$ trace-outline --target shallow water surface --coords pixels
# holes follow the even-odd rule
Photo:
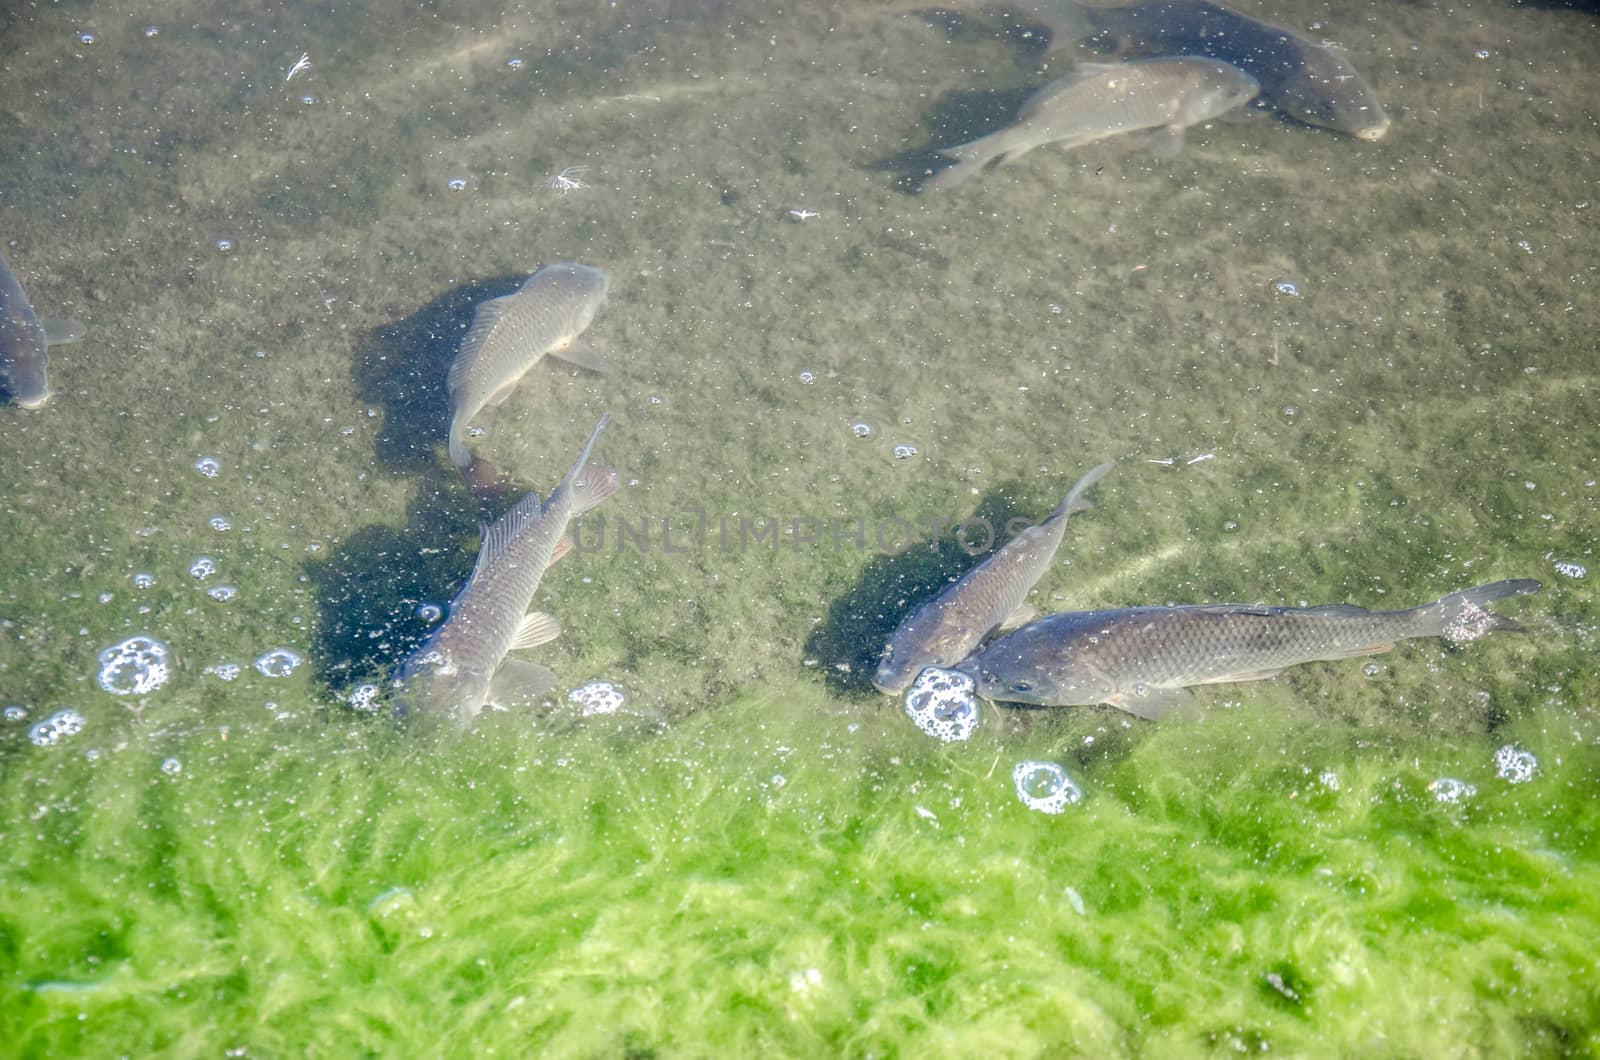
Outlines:
[[[1,17],[0,188],[7,258],[40,314],[85,320],[89,338],[51,354],[51,403],[0,415],[0,1035],[21,1054],[1116,1055],[1226,1052],[1553,1055],[1600,1051],[1600,760],[1592,574],[1597,508],[1593,131],[1595,15],[1561,5],[1238,5],[1339,49],[1376,88],[1393,126],[1373,143],[1297,125],[1257,107],[1194,128],[1175,158],[1155,159],[1132,139],[1033,153],[948,192],[916,194],[937,149],[990,132],[1077,57],[1019,14],[977,5],[676,3],[224,8],[196,3],[36,8]],[[1528,631],[1297,668],[1270,682],[1204,689],[1191,713],[1152,725],[1108,709],[982,710],[946,744],[868,682],[895,622],[1106,460],[1116,461],[1030,600],[1040,611],[1235,601],[1400,608],[1501,578],[1540,578],[1542,593],[1503,605]],[[461,733],[390,720],[382,684],[446,614],[488,523],[523,490],[551,490],[604,410],[613,418],[595,453],[624,483],[544,580],[534,605],[561,618],[562,637],[523,654],[558,673],[561,694]],[[502,489],[471,491],[445,455],[445,372],[476,307],[559,259],[606,268],[611,294],[582,340],[610,370],[539,363],[470,443],[502,473]]]

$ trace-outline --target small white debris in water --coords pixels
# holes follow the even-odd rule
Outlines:
[[[1335,792],[1340,790],[1341,784],[1336,774],[1332,770],[1321,772],[1319,779],[1320,782],[1326,790]]]
[[[1508,744],[1498,749],[1494,756],[1494,762],[1498,776],[1512,784],[1520,784],[1532,780],[1536,773],[1538,765],[1536,757],[1530,752],[1513,744]]]
[[[1067,899],[1070,906],[1078,915],[1085,916],[1085,904],[1080,894],[1072,886],[1067,886],[1064,890],[1064,895]]]
[[[604,680],[596,680],[585,684],[568,692],[568,700],[580,706],[580,716],[584,717],[613,714],[619,712],[625,701],[625,694],[612,683]]]
[[[797,993],[805,993],[821,985],[823,981],[823,977],[820,971],[814,967],[803,971],[793,973],[790,977],[790,985],[792,990]]]
[[[814,218],[821,217],[820,213],[801,208],[802,209],[789,209],[789,214],[801,222]]]
[[[292,80],[295,76],[311,68],[311,61],[308,53],[303,53],[289,68],[285,78],[285,82]]]

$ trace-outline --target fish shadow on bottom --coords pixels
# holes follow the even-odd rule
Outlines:
[[[316,680],[334,689],[343,689],[393,669],[447,617],[449,602],[472,571],[478,545],[479,524],[491,522],[496,514],[478,507],[458,485],[453,492],[428,492],[411,505],[404,527],[373,525],[359,529],[325,557],[307,564],[305,571],[312,584],[319,615],[309,652]],[[431,622],[419,613],[424,604],[439,608],[439,616]]]
[[[1020,108],[1039,86],[1030,84],[1013,90],[960,90],[946,93],[926,113],[922,124],[929,129],[934,142],[926,147],[904,151],[868,164],[869,171],[898,174],[897,186],[907,194],[917,194],[930,173],[953,163],[952,159],[939,153],[942,149],[955,147],[999,130],[1013,123]]]
[[[441,294],[405,318],[370,330],[357,344],[351,378],[361,399],[383,408],[384,420],[376,440],[377,465],[395,471],[416,471],[438,467],[434,448],[445,443],[451,418],[446,381],[449,368],[481,302],[516,292],[527,279],[526,272],[463,284]]]
[[[823,621],[813,629],[805,644],[805,657],[817,659],[830,692],[837,695],[865,694],[879,696],[870,682],[888,638],[907,615],[950,585],[1009,540],[1004,527],[1014,517],[1033,522],[1017,504],[1017,491],[999,486],[981,498],[974,512],[942,533],[936,541],[917,539],[900,552],[879,556],[867,562],[855,587],[831,605]],[[970,549],[984,544],[980,520],[996,530],[992,547],[975,555]],[[964,543],[960,532],[963,526],[975,526]]]

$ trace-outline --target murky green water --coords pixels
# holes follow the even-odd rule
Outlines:
[[[0,705],[22,708],[0,724],[0,1038],[22,1055],[532,1055],[1588,1054],[1600,1049],[1600,763],[1592,567],[1596,533],[1595,16],[1563,7],[1286,4],[1250,9],[1342,46],[1395,118],[1385,139],[1368,144],[1247,113],[1195,130],[1175,160],[1155,161],[1132,142],[1036,153],[956,192],[910,195],[930,148],[984,131],[1065,63],[1019,20],[906,14],[897,6],[661,2],[406,10],[52,5],[0,16],[0,192],[5,254],[41,313],[85,319],[90,339],[53,352],[50,406],[0,411]],[[865,678],[903,607],[967,563],[952,524],[1042,517],[1087,468],[1117,460],[1035,596],[1041,610],[1231,600],[1405,606],[1501,577],[1539,577],[1544,593],[1505,605],[1530,632],[1296,669],[1274,682],[1206,690],[1200,716],[1149,725],[1106,710],[995,711],[966,745],[931,742]],[[505,504],[473,499],[444,455],[444,371],[474,305],[560,258],[604,266],[612,294],[585,340],[614,366],[604,375],[540,364],[475,444],[526,489],[549,490],[606,408],[614,417],[597,453],[625,482],[540,590],[566,633],[531,654],[574,688],[603,679],[625,693],[624,713],[585,719],[570,701],[454,734],[404,729],[348,701],[419,641],[472,566],[479,524]],[[101,652],[139,635],[168,648],[169,680],[144,696],[103,691]],[[1011,768],[1029,758],[1062,763],[1085,797],[1050,816],[1018,800]],[[42,747],[34,727],[70,709],[82,720]]]

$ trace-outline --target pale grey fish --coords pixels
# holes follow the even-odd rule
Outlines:
[[[86,335],[86,327],[80,321],[51,318],[39,319],[4,257],[0,254],[0,389],[13,402],[26,410],[37,410],[46,404],[52,394],[47,379],[48,346],[76,342]]]
[[[485,531],[473,573],[452,602],[446,622],[403,662],[397,678],[397,708],[402,712],[448,713],[463,725],[472,721],[488,702],[508,706],[529,700],[553,687],[555,679],[548,669],[507,657],[509,652],[542,644],[559,636],[560,626],[552,616],[528,611],[546,568],[569,548],[568,523],[617,491],[617,472],[601,467],[586,468],[586,462],[610,415],[602,415],[577,462],[542,505],[536,494],[528,494]]]
[[[457,467],[465,470],[473,461],[464,436],[472,420],[486,407],[497,407],[508,398],[524,374],[544,356],[551,355],[593,370],[604,366],[591,352],[571,349],[573,341],[587,329],[608,293],[609,279],[603,269],[572,262],[556,262],[537,270],[517,292],[481,303],[446,378],[452,412],[448,438],[450,457]]]
[[[1291,30],[1256,19],[1205,0],[1153,0],[1119,4],[1102,1],[1086,5],[1066,0],[1025,0],[1015,6],[1039,19],[1052,31],[1052,48],[1095,34],[1114,38],[1123,55],[1151,56],[1194,55],[1221,60],[1242,69],[1260,83],[1260,101],[1300,121],[1371,141],[1383,138],[1391,123],[1369,82],[1342,55]]]
[[[1091,470],[1074,485],[1061,503],[1042,523],[1029,527],[934,598],[927,601],[904,619],[889,639],[873,678],[873,686],[885,694],[900,694],[927,667],[949,668],[964,659],[985,637],[1000,627],[1020,624],[1032,615],[1025,604],[1027,594],[1052,565],[1070,515],[1093,508],[1081,495],[1113,467],[1108,462]]]
[[[1209,120],[1252,99],[1259,89],[1254,77],[1225,62],[1202,57],[1176,57],[1121,63],[1078,63],[1069,74],[1040,88],[1024,103],[1014,124],[966,144],[939,150],[940,154],[958,160],[923,183],[922,191],[944,190],[966,181],[990,165],[1009,161],[1035,148],[1054,143],[1073,148],[1126,133],[1155,130],[1161,153],[1170,153],[1180,147],[1185,128]]]
[[[1402,639],[1441,636],[1460,643],[1495,630],[1521,630],[1517,623],[1486,609],[1493,600],[1538,592],[1539,581],[1523,579],[1501,581],[1448,595],[1442,599],[1405,610],[1372,612],[1348,603],[1305,608],[1238,605],[1147,607],[1052,614],[993,641],[956,668],[975,678],[978,694],[988,699],[1041,706],[1107,704],[1152,720],[1192,699],[1188,686],[1269,679],[1291,665],[1386,652]]]

